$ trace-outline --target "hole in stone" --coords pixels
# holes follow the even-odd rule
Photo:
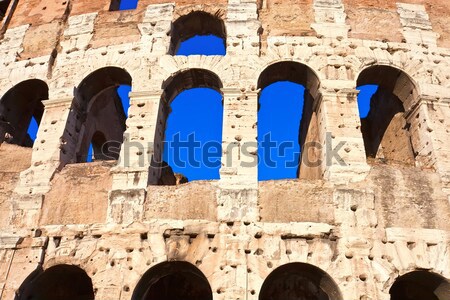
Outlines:
[[[142,233],[141,234],[141,240],[144,241],[148,239],[148,233],[146,232]]]

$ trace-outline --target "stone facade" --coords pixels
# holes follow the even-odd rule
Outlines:
[[[450,300],[450,27],[450,3],[445,0],[407,0],[403,2],[368,0],[219,0],[212,4],[202,0],[140,0],[136,11],[109,11],[110,1],[50,0],[11,1],[0,24],[0,117],[1,154],[0,167],[0,299],[95,299],[99,300],[152,299],[152,287],[171,275],[192,294],[189,299],[372,299],[423,299],[420,288],[431,290],[437,300]],[[223,94],[223,150],[235,145],[239,151],[223,154],[220,180],[161,186],[161,170],[152,162],[160,160],[165,126],[171,100],[182,90],[197,86],[213,87]],[[302,165],[300,179],[257,182],[257,167],[246,167],[247,156],[240,156],[240,145],[255,143],[257,132],[258,95],[262,88],[282,78],[305,85],[310,106],[307,129],[301,140],[318,142],[324,149],[314,154],[322,163],[312,169]],[[395,123],[386,123],[386,135],[378,137],[375,158],[366,158],[378,123],[359,118],[356,86],[376,83],[385,90],[374,96],[385,100]],[[118,160],[82,163],[84,138],[93,125],[107,133],[106,140],[124,136]],[[170,55],[183,37],[196,33],[219,34],[226,42],[226,56],[184,56]],[[9,144],[7,124],[20,124],[19,116],[32,114],[40,119],[38,136],[32,149]],[[98,95],[120,84],[132,84],[126,128],[112,101],[114,94]],[[205,12],[218,26],[195,26],[183,19],[182,26],[172,25],[193,11]],[[104,102],[109,114],[116,116],[115,123],[103,115],[92,120],[93,100]],[[339,153],[345,164],[327,157],[339,142],[346,143]],[[12,136],[18,144],[26,144],[19,127]],[[311,286],[308,293],[287,294],[302,285]],[[403,287],[411,297],[395,296]],[[55,276],[63,283],[55,287]],[[48,86],[48,95],[40,90]],[[86,284],[93,287],[81,292]],[[26,103],[14,110],[17,103]]]

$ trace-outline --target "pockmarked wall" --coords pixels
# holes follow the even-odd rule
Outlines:
[[[450,299],[450,70],[450,2],[443,0],[380,1],[376,0],[257,0],[185,1],[139,0],[136,10],[110,11],[111,2],[74,0],[26,1],[10,0],[0,6],[0,112],[0,299],[63,299],[132,300],[152,299],[154,295],[192,299],[301,299],[375,300],[402,299]],[[219,180],[184,182],[184,178],[161,166],[165,128],[171,102],[181,91],[195,87],[211,87],[223,95],[222,165]],[[306,88],[304,117],[298,140],[302,146],[313,142],[317,146],[301,155],[299,179],[258,181],[257,157],[258,96],[263,88],[282,79],[301,84]],[[182,41],[195,35],[214,34],[225,40],[226,56],[172,55]],[[372,114],[360,120],[357,101],[358,85],[378,84],[379,90],[372,99]],[[132,85],[127,118],[115,90],[120,85]],[[25,130],[32,116],[40,122],[35,144],[29,140]],[[95,148],[113,139],[120,151],[100,154]],[[95,162],[85,162],[90,141],[94,146]]]

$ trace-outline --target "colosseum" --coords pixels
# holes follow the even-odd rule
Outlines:
[[[120,0],[0,0],[0,299],[9,300],[213,300],[450,300],[450,0],[140,0],[135,9],[119,10]],[[194,180],[183,184],[166,168],[161,168],[166,125],[172,100],[182,92],[197,87],[210,88],[220,93],[223,105],[222,149],[237,148],[237,152],[223,150],[219,180]],[[302,125],[298,136],[301,146],[310,141],[322,146],[305,153],[321,163],[310,165],[300,158],[298,178],[258,181],[258,165],[250,166],[245,161],[257,155],[258,103],[261,89],[283,80],[305,86]],[[226,55],[176,55],[181,43],[197,35],[214,35],[224,40]],[[358,86],[377,85],[368,117],[361,119],[358,110]],[[127,115],[120,103],[117,88],[122,85],[132,85]],[[104,155],[102,145],[109,140],[119,142],[120,154]],[[34,142],[27,131],[32,118],[40,125]],[[254,145],[247,155],[241,155],[241,145]],[[84,159],[92,143],[94,161]],[[332,157],[339,148],[339,160]]]

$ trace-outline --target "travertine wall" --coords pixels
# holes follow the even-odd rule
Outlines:
[[[187,261],[197,267],[207,278],[215,299],[258,299],[263,282],[277,266],[295,262],[311,264],[326,272],[339,287],[342,300],[390,299],[389,290],[399,276],[419,269],[450,278],[450,124],[450,4],[444,0],[368,1],[333,0],[277,1],[273,0],[183,1],[141,0],[136,11],[108,12],[110,1],[91,1],[13,1],[8,12],[12,18],[2,19],[0,35],[0,98],[21,81],[37,78],[47,83],[50,93],[33,150],[3,143],[0,150],[0,299],[21,299],[33,275],[59,264],[78,265],[92,280],[96,299],[130,299],[141,278],[151,267],[166,261]],[[245,167],[241,164],[249,159],[236,151],[223,154],[221,179],[167,187],[157,186],[159,170],[151,166],[151,161],[160,156],[170,94],[183,88],[170,85],[181,75],[187,88],[197,84],[209,86],[219,77],[224,103],[223,149],[232,144],[254,143],[257,134],[258,78],[268,66],[284,61],[297,62],[317,78],[300,82],[309,89],[317,124],[315,136],[326,147],[326,136],[331,136],[332,147],[343,141],[345,145],[339,152],[346,165],[333,160],[326,164],[327,150],[317,154],[325,160],[313,173],[322,179],[257,182],[257,167]],[[119,162],[75,164],[83,101],[82,84],[89,74],[106,67],[119,67],[132,78],[131,104]],[[395,71],[390,92],[402,101],[415,161],[406,165],[366,159],[356,98],[359,75],[373,66],[391,66]],[[198,10],[219,15],[226,25],[226,56],[169,56],[171,25],[179,17]],[[194,68],[208,71],[204,77],[190,76]],[[145,145],[141,151],[132,150],[135,142]],[[394,134],[387,142],[396,142]],[[450,299],[450,293],[438,299]]]

